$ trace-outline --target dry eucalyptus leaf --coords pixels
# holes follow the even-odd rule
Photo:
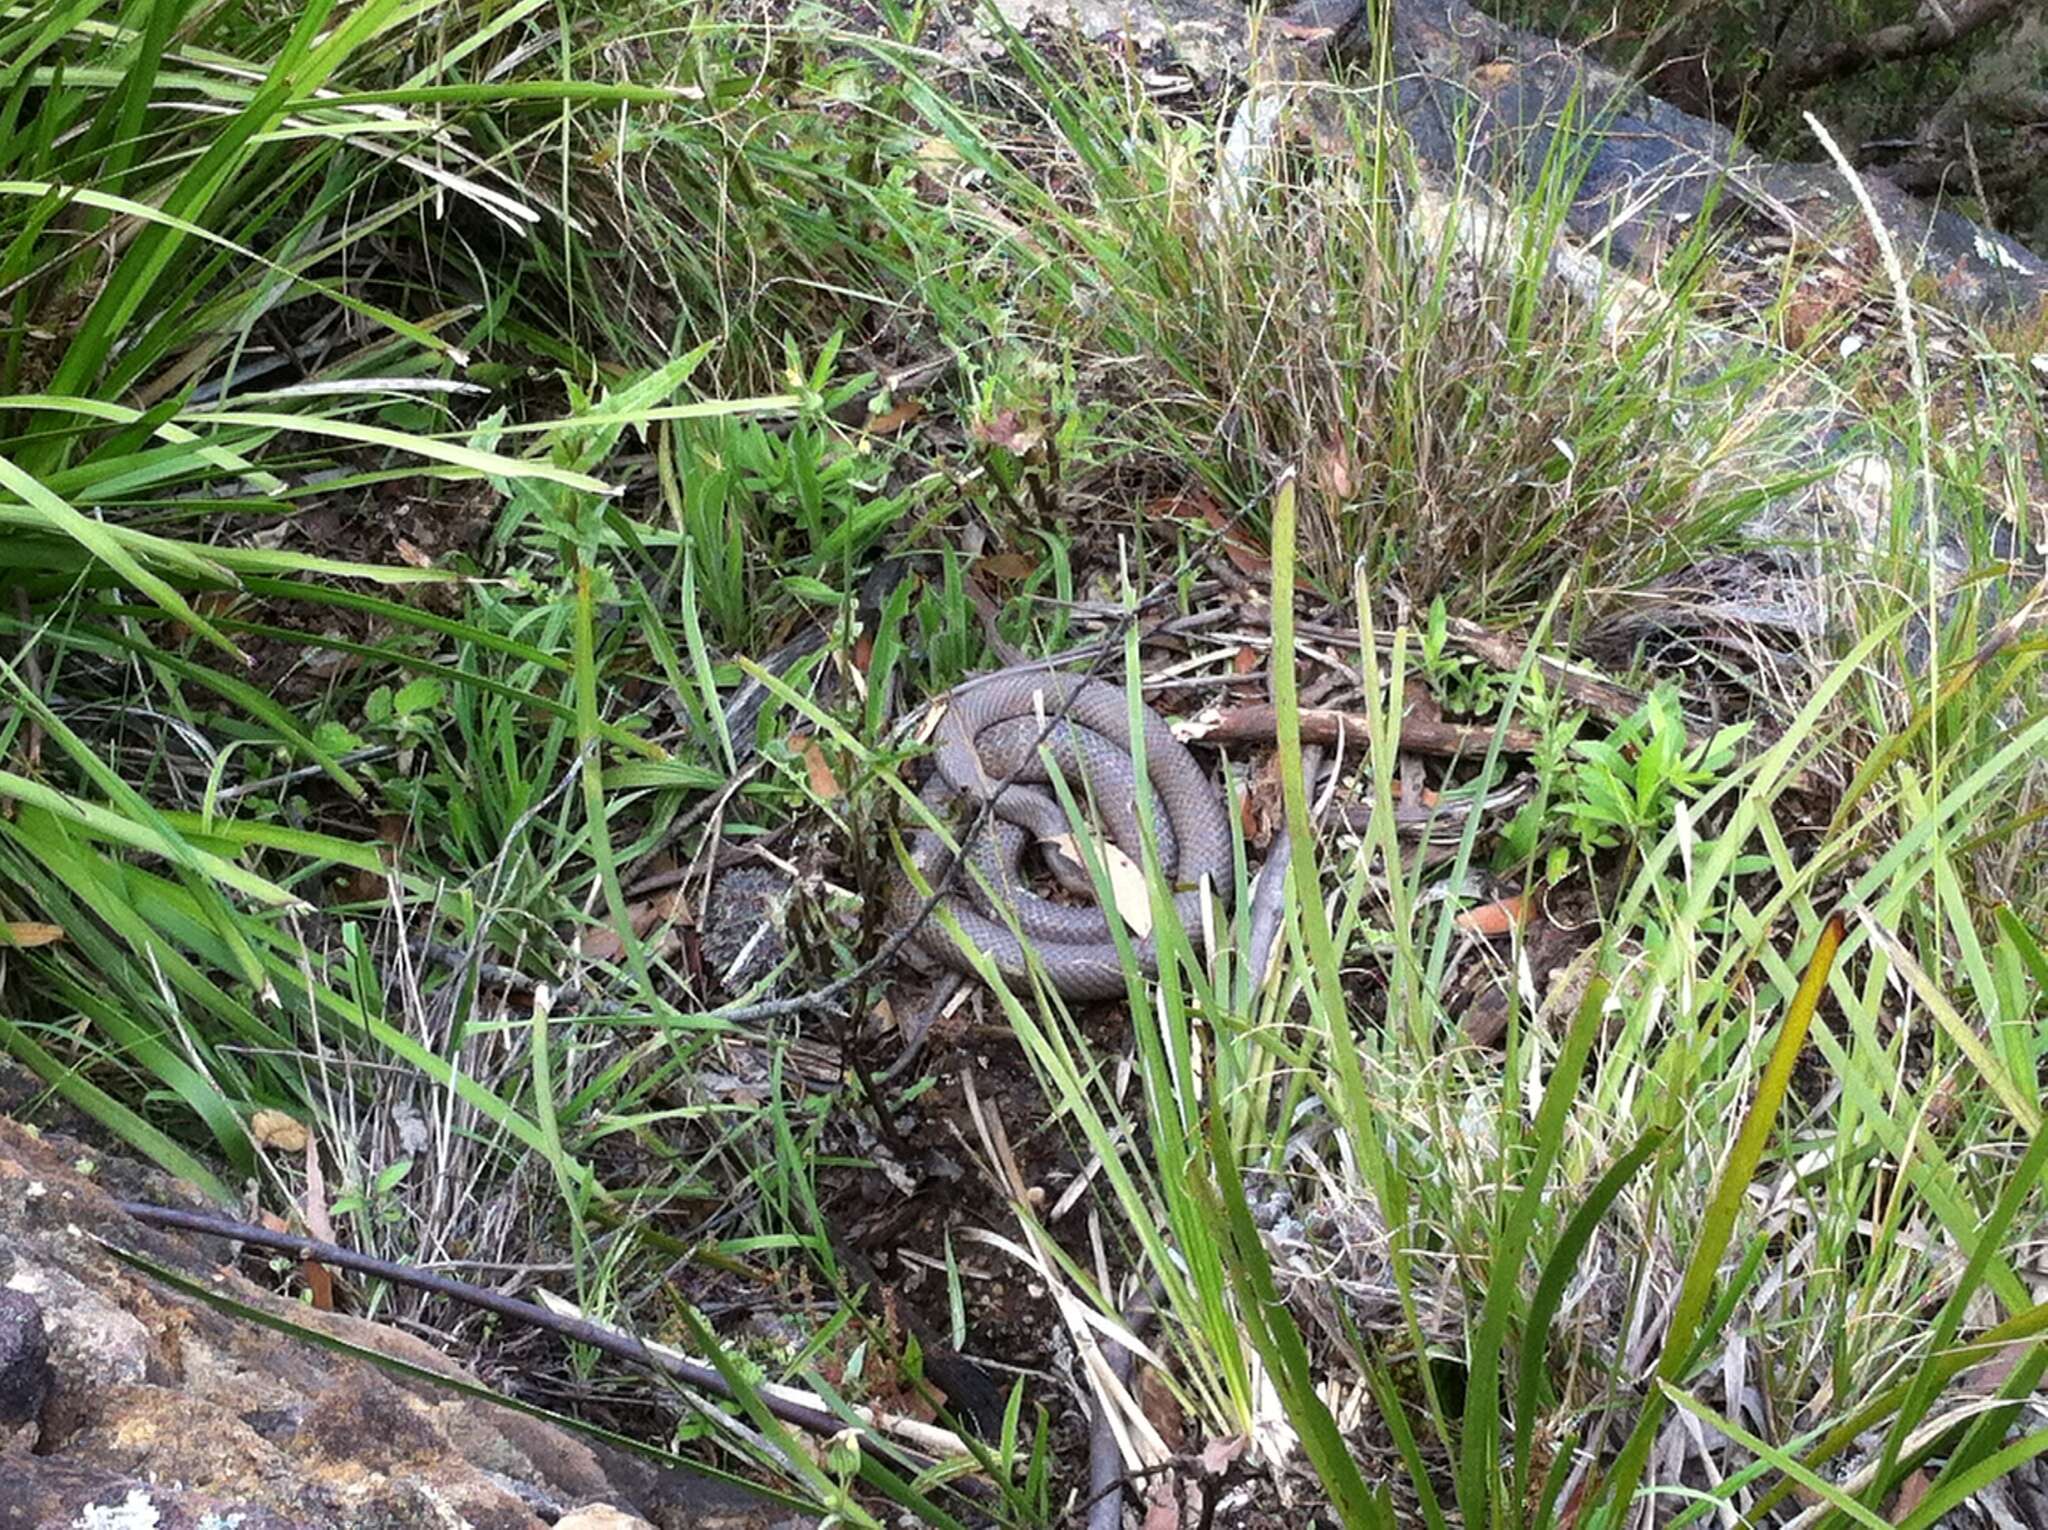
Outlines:
[[[1027,579],[1042,566],[1042,560],[1027,553],[1007,552],[983,557],[975,565],[977,572],[983,572],[1003,580],[1015,582]]]
[[[843,791],[817,740],[809,734],[795,733],[790,736],[789,745],[803,758],[811,791],[821,801],[832,801],[843,795]]]
[[[1113,843],[1103,842],[1100,847],[1117,910],[1135,936],[1145,938],[1152,933],[1152,908],[1146,879],[1141,867]],[[1072,833],[1052,837],[1046,841],[1079,865],[1087,864]]]
[[[54,944],[65,940],[65,931],[58,925],[35,922],[0,922],[0,947],[33,948]]]
[[[864,426],[871,435],[893,435],[922,416],[923,410],[922,402],[917,397],[908,397],[879,413],[870,416]]]
[[[627,917],[635,939],[643,939],[659,927],[684,917],[686,907],[682,889],[672,889],[628,906]],[[585,958],[612,963],[624,960],[625,947],[616,930],[609,924],[590,926],[583,931],[578,940],[578,950]],[[674,932],[662,943],[665,949]]]

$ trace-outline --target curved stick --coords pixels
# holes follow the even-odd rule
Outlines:
[[[740,1400],[716,1368],[652,1349],[637,1338],[582,1319],[554,1313],[541,1306],[445,1276],[371,1256],[318,1239],[279,1232],[217,1215],[123,1200],[115,1206],[134,1220],[156,1227],[234,1240],[288,1255],[302,1262],[313,1261],[375,1277],[522,1321],[633,1364],[670,1376],[692,1388],[727,1401]],[[847,1429],[849,1422],[832,1412],[788,1400],[765,1388],[758,1394],[767,1411],[783,1421],[827,1438]]]

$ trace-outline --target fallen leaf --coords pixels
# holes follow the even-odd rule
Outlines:
[[[643,938],[659,925],[676,918],[683,906],[681,889],[672,889],[627,907],[628,924],[636,940]],[[597,925],[584,930],[578,942],[579,952],[588,959],[616,963],[624,957],[624,945],[611,925]]]
[[[1927,1496],[1932,1486],[1931,1480],[1924,1471],[1915,1469],[1901,1486],[1887,1516],[1894,1525],[1908,1519]]]
[[[335,900],[340,903],[367,904],[384,900],[387,890],[385,879],[377,873],[359,868],[353,868],[345,875],[337,878],[334,884]]]
[[[1135,1397],[1146,1420],[1158,1434],[1161,1443],[1175,1456],[1181,1455],[1188,1445],[1182,1402],[1154,1367],[1140,1364],[1135,1377]]]
[[[921,401],[915,397],[906,397],[882,412],[869,416],[864,428],[871,434],[887,436],[892,435],[920,418],[924,411]]]
[[[33,922],[0,922],[0,946],[27,949],[59,943],[66,938],[63,928],[52,924]]]
[[[1334,499],[1347,499],[1352,492],[1353,476],[1348,447],[1341,443],[1333,443],[1325,448],[1318,462],[1317,477],[1322,488]]]
[[[304,1156],[306,1186],[302,1200],[307,1227],[317,1239],[329,1243],[338,1243],[328,1212],[328,1203],[317,1145],[309,1133],[305,1141]],[[310,1260],[301,1266],[307,1278],[314,1307],[321,1310],[334,1310],[334,1281],[331,1273],[324,1264]]]
[[[1241,826],[1248,842],[1261,843],[1264,831],[1264,815],[1251,792],[1246,792],[1239,798],[1239,813]]]
[[[1426,684],[1418,678],[1411,677],[1404,686],[1404,703],[1402,715],[1404,720],[1411,719],[1424,722],[1441,722],[1445,718],[1440,704]]]
[[[1937,1084],[1930,1097],[1924,1112],[1924,1118],[1929,1126],[1937,1132],[1946,1132],[1955,1125],[1964,1099],[1956,1076],[1951,1072]]]
[[[790,735],[789,746],[803,758],[811,791],[820,801],[832,801],[844,794],[817,740],[810,735],[799,732]]]
[[[1240,676],[1252,675],[1261,667],[1262,656],[1258,649],[1245,645],[1240,647],[1233,659],[1233,672]]]
[[[1199,1458],[1202,1471],[1209,1476],[1219,1476],[1244,1453],[1249,1443],[1249,1436],[1235,1435],[1219,1439],[1212,1439],[1204,1445]]]
[[[319,1261],[306,1260],[300,1262],[300,1270],[307,1282],[313,1305],[320,1310],[334,1311],[332,1273]],[[285,1220],[274,1213],[266,1212],[260,1216],[260,1224],[267,1229],[280,1234],[291,1235],[292,1230]]]
[[[1590,1501],[1590,1490],[1596,1479],[1597,1473],[1585,1472],[1579,1476],[1575,1486],[1571,1489],[1560,1509],[1559,1530],[1576,1530],[1580,1517]],[[1793,1490],[1795,1498],[1807,1494],[1811,1491],[1795,1483]],[[1817,1495],[1812,1495],[1809,1501],[1815,1503],[1821,1501]]]
[[[315,1260],[308,1260],[301,1263],[301,1271],[307,1282],[312,1306],[319,1311],[335,1311],[333,1275],[325,1264]]]
[[[1147,883],[1142,868],[1114,843],[1102,842],[1099,846],[1118,912],[1134,934],[1142,940],[1152,932],[1152,911]],[[1072,833],[1048,837],[1047,842],[1078,865],[1087,864]]]
[[[1179,1488],[1168,1478],[1162,1477],[1152,1485],[1152,1492],[1146,1496],[1144,1530],[1182,1530],[1181,1496]]]
[[[1205,491],[1195,489],[1159,496],[1148,507],[1153,514],[1200,520],[1222,535],[1222,548],[1229,561],[1241,573],[1254,578],[1265,578],[1271,575],[1271,560],[1245,532]]]
[[[433,567],[432,558],[405,537],[397,537],[395,541],[396,550],[402,561],[415,568],[425,570]]]
[[[980,559],[975,566],[976,572],[984,572],[1007,581],[1020,581],[1027,578],[1042,566],[1041,560],[1029,554],[1013,552],[993,555]]]
[[[249,1128],[252,1139],[261,1147],[270,1147],[294,1154],[304,1151],[309,1135],[305,1125],[287,1113],[273,1109],[259,1109],[252,1115]]]
[[[977,422],[970,431],[974,438],[986,444],[999,447],[1018,456],[1027,456],[1044,442],[1043,429],[1027,426],[1015,409],[1003,409],[987,422]]]
[[[1461,930],[1487,937],[1499,936],[1526,922],[1528,911],[1528,899],[1518,895],[1460,913],[1454,920],[1455,925]]]
[[[1331,27],[1282,21],[1275,23],[1281,35],[1292,40],[1310,42],[1327,40],[1335,35],[1335,29]]]

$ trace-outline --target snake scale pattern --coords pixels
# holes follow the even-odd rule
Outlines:
[[[1123,995],[1126,977],[1108,922],[1118,915],[1097,905],[1086,869],[1047,842],[1072,832],[1038,747],[1040,738],[1077,802],[1093,809],[1104,833],[1134,861],[1142,862],[1130,713],[1123,689],[1096,679],[1019,669],[972,680],[949,694],[935,737],[935,770],[922,795],[927,808],[958,838],[999,783],[1012,778],[967,854],[980,879],[964,868],[942,903],[967,938],[1014,986],[1030,983],[1024,945],[981,882],[985,879],[1016,919],[1054,990],[1072,1000]],[[1161,868],[1176,890],[1174,913],[1199,944],[1205,888],[1226,899],[1232,888],[1232,841],[1223,799],[1196,760],[1156,713],[1140,709],[1147,792],[1152,796]],[[915,934],[915,944],[932,959],[959,972],[973,972],[969,958],[934,918]],[[941,835],[921,826],[911,838],[911,856],[930,885],[943,875],[951,852]],[[1024,860],[1034,843],[1042,845],[1044,865],[1062,886],[1090,900],[1081,904],[1054,901],[1029,886]],[[923,902],[910,878],[898,869],[891,886],[898,919],[908,918]],[[1150,936],[1131,942],[1146,976],[1157,973],[1157,946]]]

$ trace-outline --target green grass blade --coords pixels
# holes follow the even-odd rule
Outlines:
[[[52,532],[72,540],[150,598],[167,613],[243,663],[249,662],[246,655],[196,612],[171,584],[146,568],[99,522],[81,513],[9,459],[0,456],[0,488],[11,493]]]
[[[59,1096],[167,1172],[195,1186],[221,1207],[239,1207],[240,1199],[217,1178],[204,1162],[107,1092],[43,1049],[22,1025],[0,1013],[0,1047],[23,1063]]]
[[[1513,1202],[1490,1256],[1486,1292],[1477,1329],[1468,1342],[1468,1373],[1462,1431],[1458,1485],[1459,1504],[1467,1524],[1483,1524],[1498,1496],[1499,1437],[1501,1426],[1500,1367],[1507,1348],[1509,1326],[1520,1296],[1523,1264],[1563,1142],[1585,1065],[1600,1032],[1609,991],[1606,981],[1596,978],[1587,988],[1552,1069],[1535,1120],[1527,1178]],[[1516,1418],[1518,1440],[1531,1428],[1529,1414]],[[1529,1339],[1540,1342],[1541,1330],[1531,1330]]]
[[[1528,1503],[1532,1434],[1543,1400],[1550,1330],[1557,1311],[1601,1220],[1616,1199],[1671,1135],[1667,1127],[1650,1127],[1607,1169],[1569,1219],[1543,1269],[1524,1324],[1522,1344],[1518,1356],[1512,1502]]]
[[[1847,927],[1839,912],[1822,927],[1800,986],[1791,1003],[1755,1095],[1708,1204],[1665,1339],[1657,1380],[1673,1387],[1683,1378],[1677,1373],[1697,1341],[1699,1322],[1707,1310],[1718,1266],[1764,1152]],[[1628,1513],[1666,1405],[1667,1391],[1663,1386],[1647,1400],[1604,1489],[1605,1525],[1614,1526]]]
[[[1262,1239],[1253,1220],[1232,1150],[1224,1134],[1221,1113],[1211,1112],[1209,1158],[1216,1174],[1213,1185],[1196,1174],[1190,1186],[1226,1238],[1231,1257],[1225,1263],[1242,1318],[1338,1517],[1347,1530],[1396,1530],[1391,1517],[1367,1486],[1315,1384],[1307,1349],[1276,1285]]]

